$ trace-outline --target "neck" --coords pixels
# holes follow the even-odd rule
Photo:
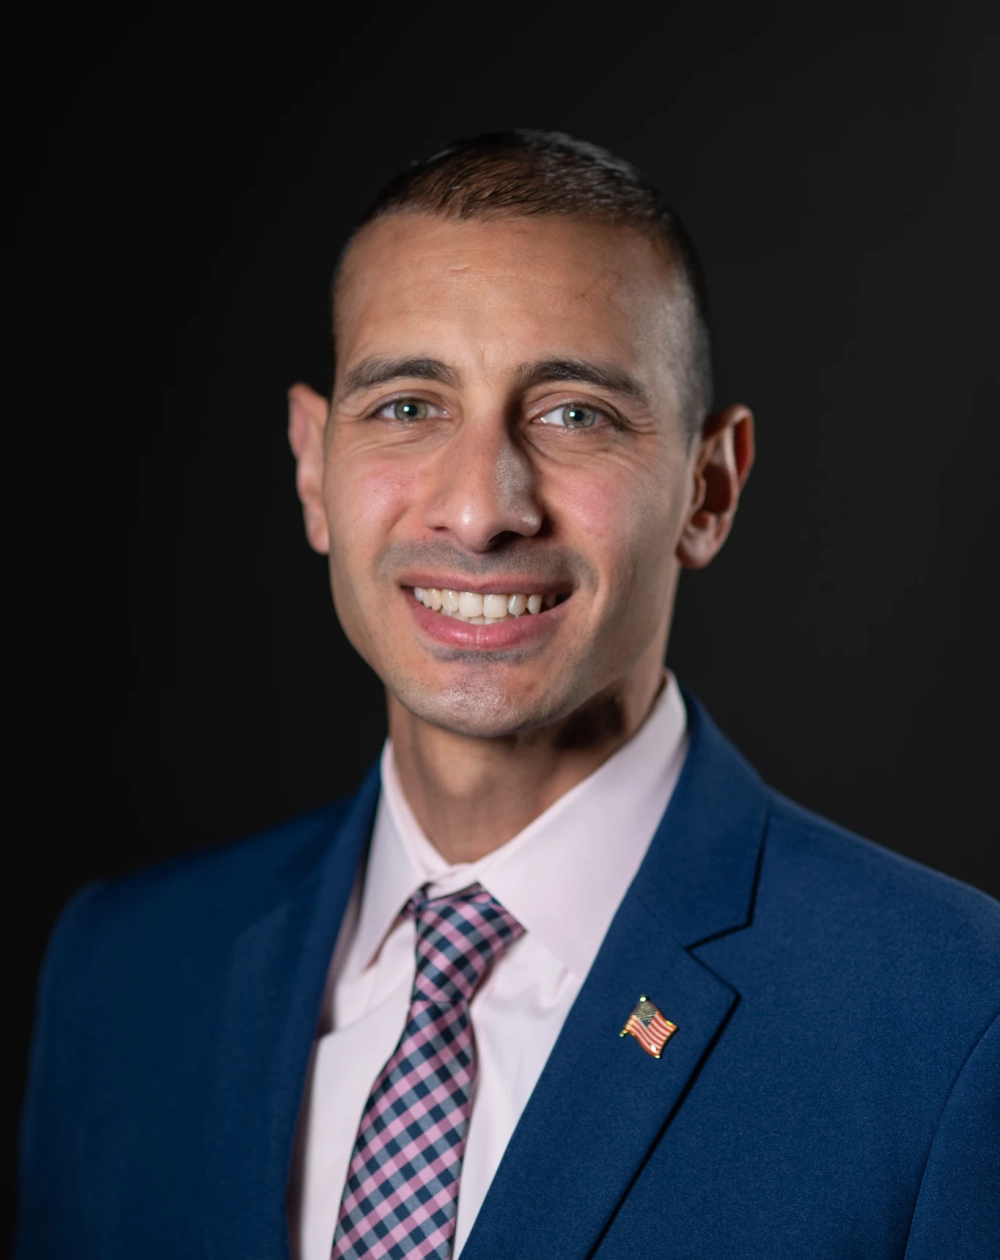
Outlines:
[[[413,812],[430,840],[450,865],[479,860],[511,839],[569,790],[591,774],[640,729],[663,685],[662,651],[555,724],[496,739],[465,736],[425,723],[389,696],[389,730],[399,779]]]

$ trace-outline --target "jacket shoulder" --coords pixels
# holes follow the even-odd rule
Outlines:
[[[280,825],[232,843],[161,862],[132,873],[95,881],[78,892],[61,914],[50,941],[49,954],[71,954],[77,967],[84,962],[89,946],[100,944],[100,953],[141,950],[146,942],[158,954],[169,941],[177,948],[231,939],[234,931],[300,877],[302,870],[315,861],[318,852],[332,843],[355,798],[344,798]]]
[[[989,993],[993,1010],[1000,1004],[1000,903],[987,894],[859,836],[807,810],[773,792],[760,880],[758,913],[769,917],[779,901],[804,942],[837,939],[868,966],[886,965],[905,988],[908,977],[927,988],[947,984],[983,998]]]

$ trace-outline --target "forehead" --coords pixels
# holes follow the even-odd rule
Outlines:
[[[506,365],[549,356],[589,356],[615,360],[650,379],[665,371],[673,314],[674,272],[665,247],[636,230],[557,215],[479,220],[454,220],[427,214],[401,213],[383,217],[361,230],[345,258],[337,288],[334,313],[338,373],[370,354],[430,353],[484,371],[500,371]]]

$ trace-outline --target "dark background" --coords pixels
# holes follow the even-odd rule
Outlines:
[[[997,616],[994,596],[997,484],[997,33],[983,4],[808,6],[388,6],[217,9],[39,10],[14,55],[12,145],[16,333],[8,376],[11,501],[22,500],[8,554],[29,561],[22,611],[28,639],[11,672],[24,689],[24,823],[11,913],[21,925],[12,959],[15,1059],[24,1058],[38,958],[56,912],[83,881],[240,836],[352,790],[385,734],[380,686],[348,649],[331,610],[323,561],[306,549],[285,437],[284,389],[298,377],[327,388],[327,279],[343,236],[382,182],[413,156],[454,135],[513,125],[557,127],[606,145],[646,169],[683,214],[701,248],[714,300],[718,402],[746,401],[758,412],[758,460],[733,537],[711,571],[684,577],[669,661],[771,783],[803,803],[905,854],[1000,895],[996,845]]]

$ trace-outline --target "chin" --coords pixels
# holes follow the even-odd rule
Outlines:
[[[525,695],[519,689],[498,685],[498,680],[481,676],[470,678],[433,690],[410,679],[389,682],[390,690],[401,705],[422,721],[455,734],[476,738],[494,739],[514,736],[524,731],[551,724],[568,714],[574,706],[568,698],[561,699],[550,690]]]

